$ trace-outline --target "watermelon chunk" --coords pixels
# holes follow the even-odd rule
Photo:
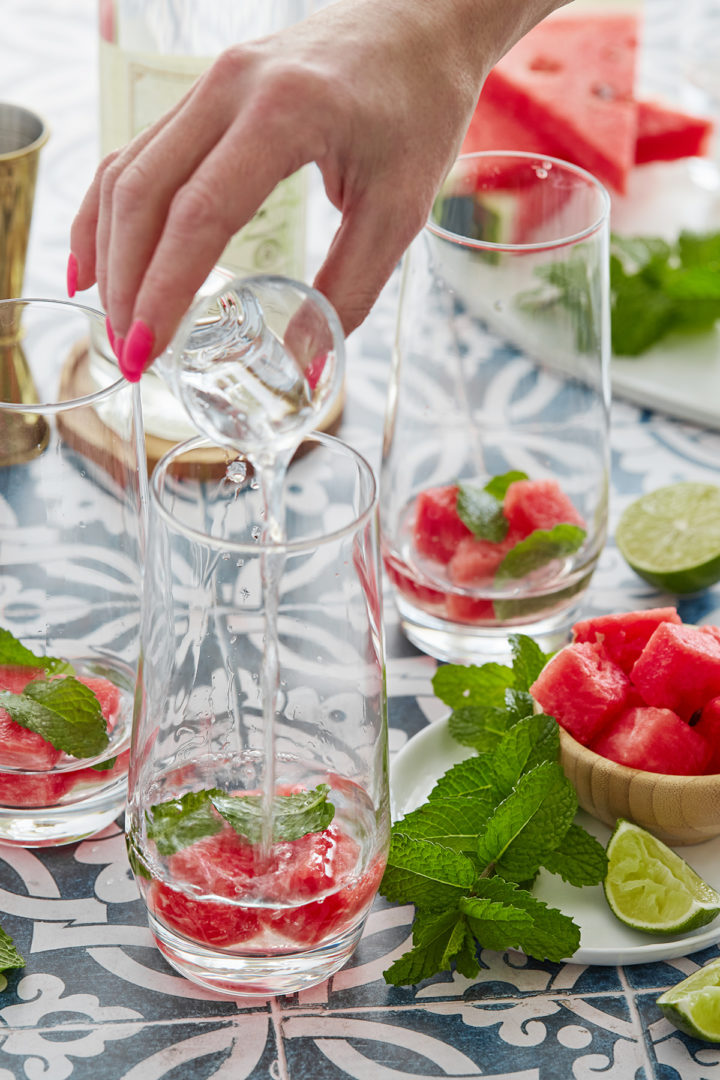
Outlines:
[[[637,103],[633,98],[637,41],[637,19],[631,14],[593,14],[566,17],[551,17],[544,20],[527,34],[501,59],[487,78],[483,92],[484,97],[552,142],[557,156],[575,161],[622,194],[626,189],[627,177],[634,164],[638,117]]]
[[[484,622],[495,619],[493,603],[487,599],[458,594],[448,594],[446,608],[447,616],[450,620],[462,623],[471,623]]]
[[[413,537],[416,550],[422,555],[445,564],[450,561],[460,541],[472,534],[457,513],[457,500],[458,488],[455,484],[443,487],[429,488],[421,492],[416,499]]]
[[[630,677],[648,705],[671,709],[686,721],[710,699],[720,695],[720,640],[703,629],[683,624],[677,625],[671,622],[663,622],[656,629],[631,670]]]
[[[706,739],[710,747],[711,755],[706,767],[706,773],[720,773],[720,695],[706,703],[702,710],[698,723],[694,726],[693,730]]]
[[[161,881],[153,880],[148,897],[149,907],[160,920],[191,939],[216,947],[226,947],[244,942],[257,934],[260,924],[258,909],[208,900],[197,900]],[[171,856],[169,866],[174,879],[204,892],[231,899],[237,899],[248,890],[252,878],[254,858],[253,851],[229,826],[216,834],[202,839]]]
[[[602,644],[610,659],[628,674],[655,630],[663,622],[680,624],[681,620],[675,608],[665,607],[596,617],[580,621],[573,626],[573,639],[577,642],[597,642]]]
[[[10,768],[30,771],[51,769],[63,754],[45,740],[42,736],[21,726],[13,720],[5,709],[0,708],[0,765]],[[0,669],[0,690],[9,691],[14,694],[21,694],[29,682],[44,676],[44,671],[34,667],[11,665],[2,665]]]
[[[704,772],[711,756],[711,747],[705,738],[670,709],[646,706],[627,709],[614,719],[610,724],[591,744],[591,749],[606,758],[636,769],[672,775],[696,775]]]
[[[508,551],[524,537],[518,530],[509,529],[504,541],[495,542],[470,536],[463,538],[459,543],[448,565],[448,574],[453,584],[465,586],[489,585],[495,572]]]
[[[520,538],[526,537],[536,529],[551,529],[555,525],[561,523],[575,524],[584,528],[586,524],[571,501],[554,480],[519,480],[509,485],[503,503],[503,513],[508,520],[513,533]]]
[[[639,164],[655,161],[670,161],[686,157],[702,156],[708,152],[713,129],[712,120],[673,109],[658,102],[638,101],[638,128],[634,161]]]
[[[584,643],[565,647],[544,667],[537,679],[530,688],[530,693],[546,713],[552,716],[579,742],[588,745],[624,706],[631,689],[630,681],[625,673],[609,659],[601,645],[594,643]]]

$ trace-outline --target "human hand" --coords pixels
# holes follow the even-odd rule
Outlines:
[[[342,212],[341,223],[314,283],[335,306],[346,334],[362,322],[407,245],[424,225],[436,191],[458,151],[488,69],[528,24],[527,9],[554,7],[551,0],[339,0],[298,25],[258,41],[228,48],[170,113],[101,164],[72,226],[68,291],[98,283],[123,372],[133,382],[169,342],[179,322],[232,235],[248,221],[277,183],[308,162],[317,162],[329,200]]]

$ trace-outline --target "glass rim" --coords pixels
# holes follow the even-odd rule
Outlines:
[[[605,186],[590,172],[561,158],[525,151],[479,151],[458,156],[451,167],[448,177],[459,164],[476,160],[501,159],[515,159],[528,162],[535,161],[558,166],[568,173],[587,182],[588,187],[593,188],[600,197],[601,209],[595,220],[586,227],[571,234],[554,239],[520,244],[494,242],[474,239],[441,227],[428,218],[424,229],[438,237],[455,242],[472,249],[514,253],[538,252],[560,248],[577,243],[594,234],[608,223],[611,206],[610,196]]]
[[[150,484],[150,493],[152,505],[164,522],[185,537],[211,548],[243,555],[258,555],[264,551],[281,552],[287,555],[300,554],[335,542],[363,527],[375,514],[378,501],[378,485],[374,471],[365,457],[343,440],[319,431],[314,431],[307,434],[300,443],[300,447],[309,442],[343,453],[355,464],[358,474],[366,476],[370,486],[369,498],[364,509],[353,515],[353,519],[345,525],[331,531],[299,540],[287,540],[279,542],[249,541],[235,541],[216,537],[186,525],[162,503],[163,489],[170,465],[185,454],[194,450],[210,447],[233,451],[228,447],[224,447],[205,436],[197,436],[178,444],[167,452],[157,463],[152,473]]]
[[[0,162],[7,163],[23,157],[28,156],[42,148],[48,140],[50,132],[48,125],[43,116],[33,110],[14,102],[2,101],[0,105],[0,113],[4,110],[9,110],[17,114],[21,112],[25,116],[39,125],[40,131],[33,139],[14,149],[0,152]]]
[[[121,374],[117,379],[105,386],[91,393],[61,401],[24,403],[0,401],[0,411],[7,412],[51,416],[74,409],[92,406],[113,396],[121,389],[132,386]],[[67,300],[39,297],[0,298],[0,311],[10,305],[32,306],[37,310],[41,307],[60,309],[68,309],[74,312],[84,314],[104,325],[105,316],[103,312],[92,307]]]

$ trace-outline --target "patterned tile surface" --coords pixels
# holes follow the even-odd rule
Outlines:
[[[91,1080],[206,1080],[417,1080],[444,1076],[493,1080],[591,1080],[720,1080],[720,1050],[680,1035],[663,1020],[654,1002],[658,993],[720,952],[714,947],[686,958],[626,968],[536,963],[516,953],[483,953],[485,966],[475,981],[447,974],[413,988],[388,988],[381,973],[407,944],[412,911],[377,901],[354,959],[330,983],[276,1002],[228,1001],[199,990],[172,972],[153,946],[126,862],[119,823],[87,842],[48,853],[0,849],[0,909],[2,921],[28,959],[26,968],[9,974],[0,996],[0,1079]],[[97,159],[95,0],[5,0],[0,48],[0,98],[30,105],[45,115],[53,133],[42,160],[25,289],[27,295],[63,296],[68,226]],[[617,402],[613,409],[611,531],[626,504],[641,492],[677,479],[716,480],[720,466],[720,436]],[[392,281],[364,328],[351,339],[349,400],[342,435],[377,464],[397,282]],[[397,752],[411,736],[442,714],[429,688],[435,662],[415,651],[399,634],[389,596],[387,606],[391,752]],[[588,602],[591,610],[629,609],[665,601],[628,572],[611,543],[603,555]],[[720,592],[716,589],[680,605],[686,621],[720,621]]]

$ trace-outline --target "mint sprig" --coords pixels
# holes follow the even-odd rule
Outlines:
[[[579,929],[569,916],[540,902],[521,883],[532,881],[541,867],[576,885],[598,884],[607,872],[604,848],[573,820],[578,807],[575,792],[559,766],[559,736],[555,719],[535,712],[529,689],[548,658],[530,637],[512,636],[513,668],[490,663],[479,667],[447,665],[438,669],[433,682],[436,694],[452,706],[451,728],[462,732],[464,744],[482,748],[479,753],[452,767],[439,779],[425,803],[393,825],[390,855],[380,890],[392,902],[414,904],[413,946],[384,973],[386,981],[395,985],[412,984],[452,968],[471,978],[479,971],[478,947],[491,949],[518,948],[536,958],[558,961],[573,954],[580,943]]]
[[[500,582],[523,578],[550,562],[579,550],[586,536],[586,530],[576,525],[568,523],[561,523],[553,526],[550,530],[536,529],[507,552],[495,573],[495,581]]]
[[[147,815],[147,836],[155,842],[160,855],[169,856],[222,829],[225,822],[252,845],[261,841],[263,822],[263,808],[262,797],[258,795],[230,795],[216,788],[187,793],[182,796],[153,805]],[[274,797],[272,810],[273,818],[272,838],[274,842],[295,840],[309,833],[322,832],[333,820],[335,808],[328,800],[330,789],[327,784],[319,784],[314,789]]]

